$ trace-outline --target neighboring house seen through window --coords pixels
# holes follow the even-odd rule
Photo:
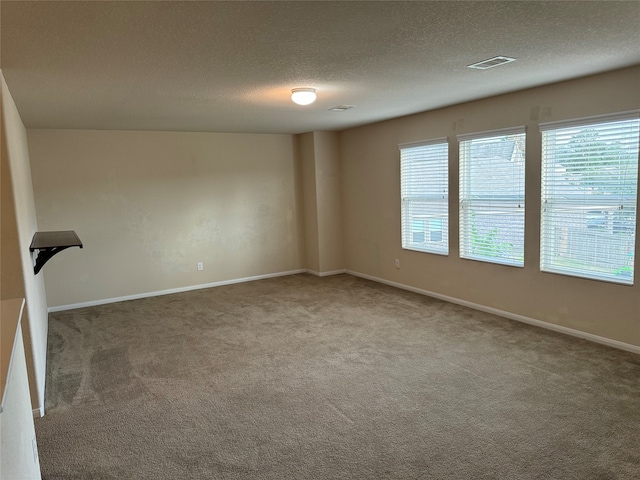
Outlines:
[[[541,124],[542,140],[541,271],[543,271],[633,285],[638,177],[639,114],[634,114]]]
[[[400,145],[401,169],[401,199],[402,247],[406,249],[448,255],[448,146],[446,138],[432,141]]]
[[[524,127],[519,127],[497,131],[458,136],[460,148],[460,257],[462,258],[522,267],[524,263],[525,162],[525,134]]]

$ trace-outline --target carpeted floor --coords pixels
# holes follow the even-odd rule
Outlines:
[[[291,276],[50,314],[46,416],[35,421],[43,479],[412,479],[640,479],[640,356],[620,351],[346,275],[319,278],[308,275]]]

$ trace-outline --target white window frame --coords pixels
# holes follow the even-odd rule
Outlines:
[[[526,162],[525,153],[526,131],[524,126],[467,134],[456,136],[459,143],[459,194],[460,258],[518,267],[524,267],[525,197],[525,184]],[[513,148],[509,160],[510,164],[504,164],[504,160],[499,154],[495,158],[481,157],[472,158],[472,146],[478,147],[494,140],[507,141],[514,140]],[[508,170],[517,171],[516,175],[504,176]],[[512,189],[515,193],[499,192],[506,187]],[[501,181],[506,177],[510,183]]]
[[[448,256],[449,250],[449,223],[448,207],[449,193],[448,158],[449,150],[448,139],[446,137],[425,141],[400,144],[401,207],[401,236],[403,249]]]
[[[539,124],[542,133],[541,212],[540,267],[541,271],[633,286],[634,278],[634,259],[637,225],[638,145],[640,111]],[[589,131],[594,135],[594,145],[602,147],[596,155],[586,157],[580,152],[576,153],[583,164],[587,162],[591,177],[590,184],[581,185],[579,176],[568,177],[560,160],[562,145]],[[615,155],[603,156],[600,152],[610,152],[612,148],[624,148],[623,152],[631,152],[631,168],[620,169],[620,162]],[[629,122],[629,131],[623,132],[619,122]],[[611,177],[612,173],[620,172],[621,177]],[[606,192],[609,188],[620,191],[616,193]],[[589,147],[585,151],[590,153],[594,147]],[[635,160],[635,179],[633,164]]]

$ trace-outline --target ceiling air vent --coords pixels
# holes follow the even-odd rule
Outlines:
[[[354,108],[356,106],[352,105],[339,105],[329,109],[331,111],[339,111],[339,112]]]
[[[468,68],[479,69],[483,70],[498,66],[515,61],[517,59],[513,58],[504,56],[497,56],[492,58],[475,63],[467,66]]]

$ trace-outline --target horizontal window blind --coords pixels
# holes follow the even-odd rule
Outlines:
[[[525,135],[524,126],[497,131],[459,136],[460,152],[460,257],[470,259],[515,266],[524,266],[525,164]]]
[[[542,202],[541,225],[541,270],[556,273],[626,284],[634,284],[634,259],[638,173],[639,122],[637,113],[621,116],[595,119],[590,122],[582,120],[541,125],[542,137]]]
[[[444,255],[448,254],[448,145],[446,138],[432,141],[400,145],[401,171],[401,202],[402,248]]]

